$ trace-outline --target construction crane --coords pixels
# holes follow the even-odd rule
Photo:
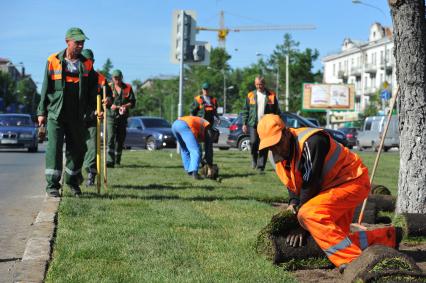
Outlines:
[[[232,28],[226,28],[224,22],[224,11],[220,11],[220,19],[219,28],[200,27],[196,27],[197,30],[202,31],[214,31],[218,33],[218,46],[225,49],[226,38],[230,31],[231,32],[254,31],[279,30],[313,30],[317,28],[313,25],[306,24],[304,25],[277,25],[255,26],[244,26]]]

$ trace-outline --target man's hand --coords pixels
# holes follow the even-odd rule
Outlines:
[[[111,110],[115,110],[119,107],[114,104],[111,105]]]
[[[46,123],[46,116],[38,116],[38,124],[39,126],[47,124]]]
[[[286,239],[286,244],[293,247],[301,247],[304,245],[304,241],[306,237],[306,231],[302,228],[300,227],[296,229],[291,231],[287,236]]]
[[[294,204],[289,204],[289,205],[286,210],[290,211],[294,214],[297,215],[298,209],[297,211],[297,206]]]
[[[106,98],[102,100],[102,104],[105,106],[107,106],[111,105],[111,100],[107,98]]]
[[[102,112],[97,113],[97,111],[95,111],[95,115],[96,115],[98,119],[102,120],[104,116],[104,112],[100,111]]]
[[[248,129],[247,125],[243,125],[242,128],[243,133],[246,134],[248,133]]]

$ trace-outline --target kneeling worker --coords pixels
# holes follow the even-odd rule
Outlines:
[[[328,135],[324,130],[315,128],[286,128],[284,123],[278,115],[267,114],[260,121],[257,128],[260,139],[259,149],[269,148],[273,155],[276,166],[276,173],[288,190],[290,195],[289,208],[296,214],[300,224],[304,228],[293,233],[287,237],[287,242],[292,246],[302,246],[307,230],[332,263],[342,272],[348,264],[359,256],[366,247],[377,244],[393,247],[397,246],[395,227],[386,227],[373,230],[350,233],[350,225],[352,221],[355,209],[368,196],[370,189],[368,170],[357,155],[341,145]]]
[[[209,122],[202,118],[194,116],[182,116],[172,124],[172,131],[179,145],[181,156],[185,171],[195,179],[201,179],[198,173],[198,169],[201,159],[201,155],[199,142],[205,142],[205,159],[208,166],[211,166],[213,162],[213,150],[209,130],[211,126]]]

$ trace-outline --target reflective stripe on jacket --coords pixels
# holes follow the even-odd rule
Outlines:
[[[198,141],[204,141],[205,135],[204,137],[205,132],[205,128],[210,125],[210,123],[204,119],[196,116],[183,116],[179,118],[178,119],[186,122],[194,135]]]
[[[288,128],[288,129],[296,139],[296,147],[294,151],[290,166],[288,166],[289,170],[286,170],[286,161],[283,161],[276,164],[276,170],[277,174],[285,186],[299,197],[301,188],[303,184],[303,180],[299,164],[301,159],[304,146],[307,139],[315,133],[322,132],[328,136],[330,141],[330,148],[325,158],[320,182],[321,186],[320,192],[332,188],[361,176],[366,169],[358,155],[355,154],[337,142],[321,129],[311,128],[297,128],[299,129]]]
[[[212,97],[210,97],[210,103],[209,105],[206,103],[205,102],[201,95],[197,96],[196,95],[195,100],[196,100],[198,104],[198,108],[201,110],[204,109],[204,111],[214,111],[217,104],[217,102],[216,98]]]
[[[257,125],[258,121],[258,116],[257,90],[248,93],[242,113],[243,124],[253,127]],[[269,90],[265,89],[265,105],[264,114],[274,114],[279,115],[281,112],[279,108],[278,101],[274,92]]]

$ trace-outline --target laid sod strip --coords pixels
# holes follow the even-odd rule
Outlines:
[[[256,252],[264,256],[275,264],[282,264],[283,267],[288,270],[304,269],[323,268],[331,267],[331,264],[325,256],[323,251],[320,249],[311,236],[307,237],[305,245],[301,247],[291,247],[286,244],[286,237],[291,231],[300,227],[296,216],[290,211],[283,210],[273,216],[270,222],[259,232],[256,243]]]
[[[349,264],[344,273],[344,278],[345,282],[422,282],[426,282],[426,274],[422,273],[421,270],[414,261],[414,260],[406,255],[401,253],[394,249],[384,246],[377,245],[366,248],[360,256]]]

